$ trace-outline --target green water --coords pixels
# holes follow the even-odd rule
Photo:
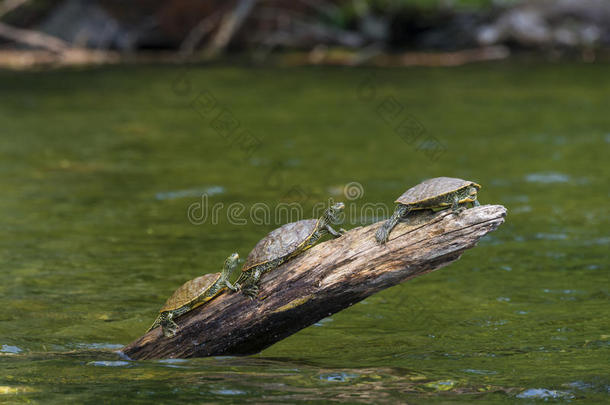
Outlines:
[[[521,63],[430,69],[279,69],[128,67],[29,73],[0,72],[0,402],[166,402],[173,398],[195,403],[250,400],[258,403],[309,401],[397,403],[541,402],[602,403],[610,399],[610,332],[608,296],[610,97],[609,65]],[[331,197],[357,207],[376,202],[389,203],[406,188],[425,178],[445,175],[466,178],[481,183],[480,202],[506,205],[507,222],[449,267],[381,292],[290,337],[255,356],[163,361],[125,361],[112,352],[140,336],[153,320],[160,305],[179,284],[202,273],[218,271],[225,257],[236,250],[244,257],[259,238],[275,227],[272,223],[236,225],[227,219],[226,210],[231,203],[253,204],[295,200],[307,207]],[[194,224],[187,219],[187,208],[200,199],[207,192],[209,205],[225,204],[217,223]],[[228,139],[208,114],[210,96],[247,135]],[[400,119],[410,123],[410,134],[423,133],[424,142],[405,142],[393,128]],[[349,202],[342,194],[344,185],[358,181],[364,194]],[[346,227],[373,222],[373,216],[356,215]]]

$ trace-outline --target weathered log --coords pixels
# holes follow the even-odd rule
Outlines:
[[[294,333],[379,291],[446,265],[458,259],[465,250],[474,246],[483,236],[497,228],[504,220],[506,209],[499,205],[486,205],[455,213],[447,211],[436,212],[422,212],[410,216],[409,220],[395,226],[386,245],[378,245],[373,235],[380,223],[351,230],[339,238],[323,242],[264,276],[258,300],[252,300],[240,293],[225,293],[208,303],[177,319],[181,329],[177,336],[170,339],[163,336],[159,327],[123,348],[122,353],[132,359],[203,357],[217,355],[240,355],[253,354]]]

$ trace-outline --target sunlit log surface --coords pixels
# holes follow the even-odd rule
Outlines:
[[[484,205],[455,214],[445,210],[437,213],[423,212],[411,216],[407,222],[398,224],[385,245],[378,245],[373,237],[380,223],[351,230],[341,237],[321,243],[263,277],[258,301],[237,293],[224,293],[209,303],[179,318],[177,322],[182,328],[176,337],[170,339],[163,336],[160,328],[156,328],[125,347],[121,353],[133,359],[176,358],[253,354],[328,316],[352,305],[377,292],[444,266],[458,259],[465,250],[473,247],[481,238],[504,222],[506,209],[499,205]]]

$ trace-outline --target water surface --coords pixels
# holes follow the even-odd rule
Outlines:
[[[0,364],[0,401],[60,403],[74,402],[229,401],[289,402],[308,401],[443,403],[472,401],[516,403],[554,402],[599,403],[609,400],[608,245],[610,241],[608,204],[610,127],[608,65],[524,63],[432,69],[231,68],[125,67],[31,73],[0,72],[0,213]],[[235,250],[243,256],[275,224],[257,224],[248,218],[242,226],[226,218],[230,204],[254,205],[296,201],[308,209],[316,202],[344,198],[344,186],[354,181],[362,186],[349,202],[356,207],[379,202],[389,205],[399,193],[423,179],[443,175],[467,178],[482,183],[481,203],[501,203],[508,208],[507,222],[451,266],[381,292],[294,335],[255,356],[131,362],[112,353],[146,331],[161,304],[181,283],[202,273],[218,271],[225,257]],[[204,195],[209,206],[224,204],[216,220],[189,221],[186,211]],[[380,219],[366,213],[356,215],[348,228]],[[213,111],[223,113],[223,122],[213,120]],[[238,124],[240,137],[226,135]]]

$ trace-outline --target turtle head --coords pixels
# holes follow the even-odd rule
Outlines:
[[[479,184],[473,183],[472,183],[469,188],[469,196],[473,197],[477,195],[478,191],[481,187]]]
[[[340,223],[341,221],[341,215],[346,205],[342,202],[337,202],[330,206],[326,211],[324,215],[325,219],[329,222],[335,224]]]
[[[222,272],[222,276],[228,279],[233,272],[237,267],[239,262],[239,254],[235,252],[230,255],[225,261]]]

